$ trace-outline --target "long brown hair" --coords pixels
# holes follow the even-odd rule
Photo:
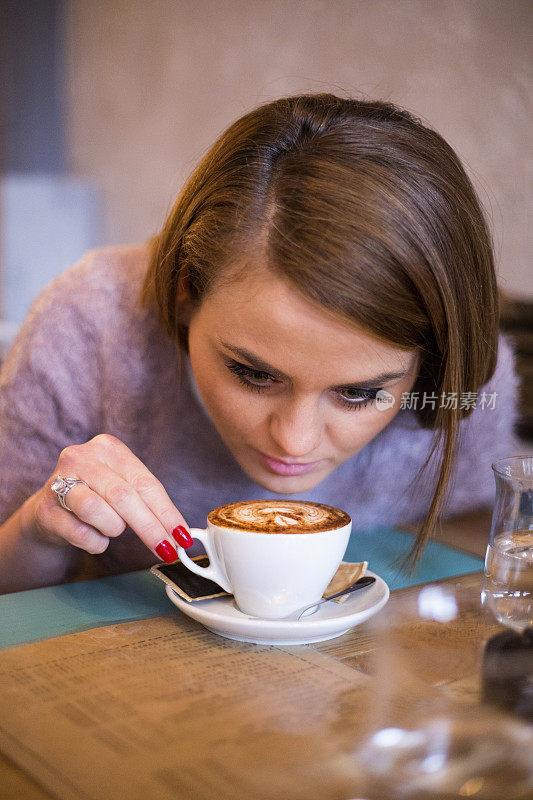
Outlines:
[[[387,102],[346,99],[330,94],[309,94],[278,99],[259,107],[237,120],[221,135],[187,181],[159,235],[152,239],[151,260],[143,285],[142,303],[156,308],[162,327],[186,352],[188,327],[180,316],[180,298],[187,295],[194,309],[228,270],[233,258],[262,249],[270,268],[323,308],[350,320],[386,342],[421,353],[421,368],[414,391],[434,393],[438,402],[416,411],[421,426],[435,430],[433,445],[419,476],[437,459],[434,495],[409,557],[415,563],[434,528],[446,496],[458,442],[460,420],[471,412],[469,408],[444,408],[441,394],[474,392],[491,378],[496,365],[499,307],[490,233],[474,190],[456,154],[443,138],[410,113]]]

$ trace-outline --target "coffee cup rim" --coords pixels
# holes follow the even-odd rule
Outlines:
[[[212,522],[208,519],[207,520],[208,526],[231,533],[239,533],[248,535],[269,536],[284,536],[291,533],[288,531],[263,531],[251,530],[243,528],[232,528]],[[347,528],[352,525],[352,521],[350,517],[350,521],[341,526],[327,529],[326,530],[310,531],[296,534],[300,537],[316,536],[318,534],[333,533],[343,531]]]

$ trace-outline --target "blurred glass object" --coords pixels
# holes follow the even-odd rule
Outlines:
[[[533,625],[533,456],[518,456],[497,461],[492,466],[496,483],[496,496],[489,542],[486,554],[482,600],[500,623],[518,631]]]
[[[533,796],[533,729],[509,709],[487,702],[486,691],[489,687],[483,676],[485,638],[491,627],[481,624],[489,616],[480,601],[480,591],[451,585],[437,584],[400,596],[368,625],[375,637],[375,651],[372,675],[372,702],[365,720],[365,735],[353,754],[353,766],[358,778],[358,797],[368,800],[455,800],[466,796],[484,800],[524,800]]]

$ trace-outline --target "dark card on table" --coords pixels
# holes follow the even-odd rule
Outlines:
[[[193,573],[179,561],[172,564],[161,563],[153,566],[150,571],[168,585],[182,598],[191,602],[225,596],[229,594],[213,581]],[[202,555],[191,559],[203,567],[208,566],[209,562],[207,556]]]

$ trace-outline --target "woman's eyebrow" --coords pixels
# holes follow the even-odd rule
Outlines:
[[[219,344],[236,355],[246,360],[254,369],[267,372],[276,378],[285,379],[290,380],[289,376],[264,361],[246,349],[234,346],[218,339]],[[385,383],[395,380],[401,379],[407,376],[409,369],[403,371],[382,373],[370,379],[361,380],[352,382],[344,382],[337,386],[365,389],[375,388]]]

